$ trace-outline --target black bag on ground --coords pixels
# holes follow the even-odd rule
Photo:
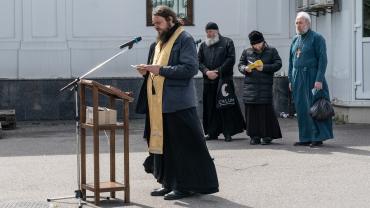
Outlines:
[[[335,115],[333,107],[329,100],[328,100],[324,98],[319,98],[319,99],[315,101],[315,102],[310,109],[310,114],[313,119],[320,121],[330,119]]]

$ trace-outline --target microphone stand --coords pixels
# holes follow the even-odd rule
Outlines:
[[[200,44],[201,43],[201,39],[198,40],[194,42],[196,44],[196,48],[198,48],[198,44]]]
[[[70,89],[70,91],[74,91],[75,103],[75,125],[76,147],[76,153],[77,175],[77,190],[74,191],[75,195],[73,196],[68,196],[53,198],[47,198],[47,202],[57,201],[59,200],[76,198],[78,204],[78,208],[83,208],[81,207],[87,203],[82,201],[84,200],[85,202],[88,197],[84,196],[81,187],[81,178],[80,180],[81,175],[80,164],[81,160],[80,145],[80,129],[78,99],[78,88],[80,80],[99,69],[103,66],[116,58],[129,50],[133,48],[133,44],[137,42],[132,42],[125,46],[123,50],[122,50],[103,62],[91,69],[87,72],[65,86],[59,90],[59,94],[67,89]],[[111,199],[108,197],[102,197],[108,200]]]

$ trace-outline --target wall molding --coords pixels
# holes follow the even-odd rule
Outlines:
[[[0,36],[0,40],[3,40],[16,39],[17,20],[17,1],[15,0],[9,0],[6,2],[5,2],[6,0],[2,0],[2,3],[0,4],[5,4],[7,3],[13,5],[10,7],[13,7],[12,11],[9,11],[13,13],[11,14],[10,15],[13,21],[8,24],[12,27],[11,31],[7,31],[9,32],[9,35],[4,35]]]
[[[31,21],[30,20],[31,26],[31,35],[32,39],[36,39],[40,38],[43,39],[48,38],[52,38],[54,39],[58,37],[58,9],[57,0],[31,0],[30,5]],[[51,34],[38,34],[39,32],[34,28],[38,28],[35,25],[37,20],[35,20],[35,15],[37,15],[37,11],[36,13],[35,10],[37,7],[37,3],[34,2],[37,1],[41,1],[42,4],[46,2],[51,3],[53,3],[53,7],[52,5],[54,11],[53,20],[54,23]],[[43,9],[45,9],[46,8],[40,7]]]

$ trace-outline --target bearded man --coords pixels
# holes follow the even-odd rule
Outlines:
[[[235,49],[233,41],[229,38],[222,36],[219,31],[218,25],[214,22],[210,22],[205,26],[206,36],[207,34],[206,41],[201,44],[198,54],[199,64],[199,69],[203,75],[203,126],[205,134],[209,136],[205,137],[206,140],[213,140],[218,139],[219,134],[223,133],[226,142],[232,141],[232,136],[236,134],[244,131],[245,127],[244,120],[239,104],[235,98],[235,105],[225,108],[217,108],[216,105],[217,95],[222,88],[219,87],[219,82],[228,80],[231,86],[227,86],[234,89],[233,76],[233,67],[235,63]]]
[[[158,6],[153,10],[152,20],[154,27],[158,34],[156,46],[149,55],[151,64],[140,64],[137,69],[145,78],[140,94],[138,103],[137,112],[146,114],[147,124],[143,136],[148,139],[150,155],[144,163],[145,170],[149,173],[153,174],[162,187],[151,192],[151,196],[164,196],[164,200],[174,200],[189,196],[195,193],[208,194],[218,192],[218,180],[215,166],[203,138],[203,133],[196,109],[196,102],[195,89],[193,77],[197,74],[198,69],[197,52],[193,37],[187,32],[183,28],[179,23],[174,12],[168,6]]]
[[[295,23],[297,36],[293,40],[290,50],[289,67],[288,77],[290,82],[289,87],[292,92],[294,102],[297,113],[297,117],[299,130],[299,141],[294,144],[296,146],[306,146],[317,147],[323,145],[323,141],[333,138],[332,122],[331,118],[321,121],[316,120],[311,117],[309,113],[310,108],[317,99],[322,97],[326,99],[330,100],[329,91],[325,77],[325,73],[327,65],[327,58],[325,38],[311,29],[311,17],[305,12],[301,12],[297,14]]]

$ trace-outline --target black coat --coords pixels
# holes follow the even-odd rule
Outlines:
[[[231,78],[233,75],[233,67],[235,63],[235,49],[233,41],[230,38],[224,37],[220,35],[220,41],[208,47],[204,41],[200,47],[198,52],[199,66],[199,70],[203,73],[204,83],[212,82],[206,75],[207,69],[212,70],[217,70],[220,76],[224,78]]]
[[[265,49],[260,54],[256,52],[251,48],[244,50],[241,56],[238,68],[241,73],[245,75],[244,81],[243,98],[244,103],[249,104],[272,104],[272,91],[273,79],[274,73],[278,71],[282,66],[282,62],[280,57],[276,49],[272,47],[266,45]],[[256,60],[260,59],[264,63],[262,71],[252,70],[252,73],[247,73],[244,68],[249,64],[248,60],[252,62],[256,61]]]

